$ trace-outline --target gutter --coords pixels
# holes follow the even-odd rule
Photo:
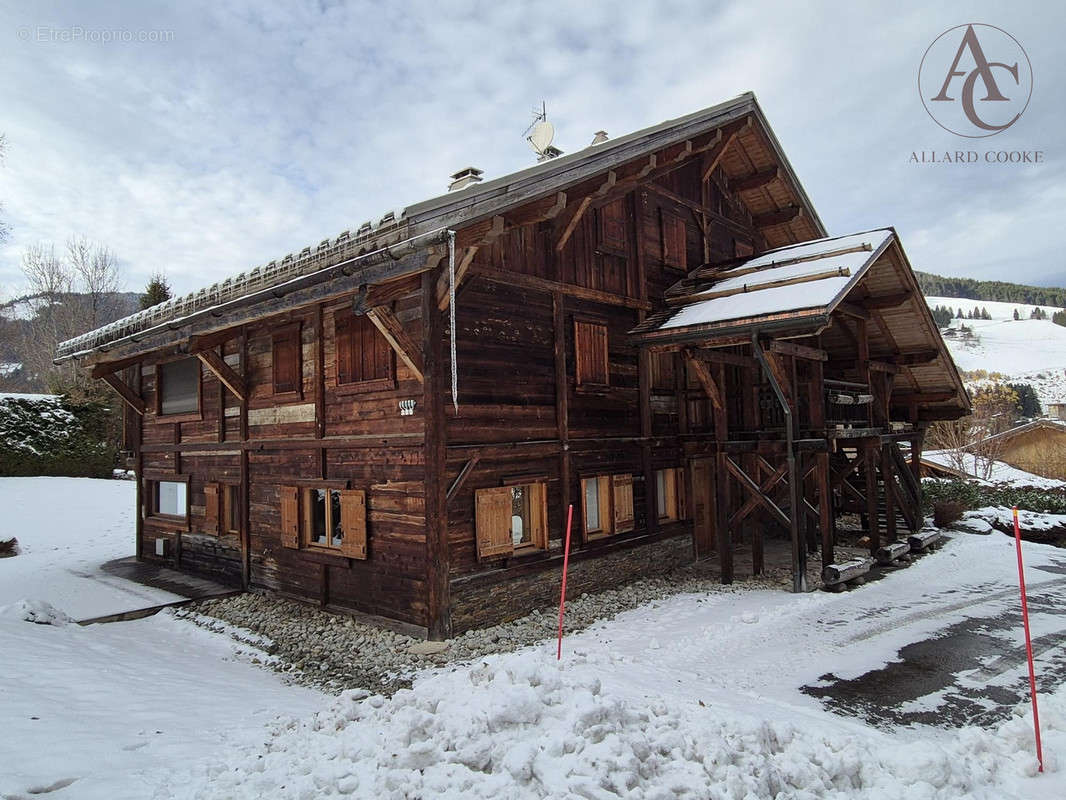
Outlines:
[[[449,239],[447,229],[437,229],[339,262],[311,273],[297,275],[286,281],[222,303],[211,305],[181,317],[162,321],[157,324],[115,339],[91,335],[104,329],[97,329],[59,344],[53,364],[59,365],[71,360],[81,358],[95,352],[103,353],[126,344],[135,344],[149,336],[167,331],[175,331],[193,323],[219,316],[228,311],[254,305],[260,301],[280,298],[291,292],[326,282],[340,275],[350,276],[360,269],[398,261],[425,246],[446,243]],[[76,349],[78,341],[87,339],[85,348]],[[96,345],[89,344],[95,338],[103,338],[103,343]],[[128,326],[135,324],[133,319],[126,317]],[[109,325],[120,326],[123,319]]]

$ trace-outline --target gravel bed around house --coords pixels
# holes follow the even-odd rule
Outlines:
[[[264,653],[263,658],[252,656],[252,661],[274,669],[295,682],[329,692],[360,689],[388,695],[411,685],[411,676],[420,669],[473,659],[489,654],[512,651],[555,637],[558,623],[557,608],[537,609],[525,617],[487,628],[465,632],[446,642],[428,642],[287,599],[259,593],[248,593],[227,598],[208,600],[172,611],[175,616],[231,637]],[[681,593],[733,594],[762,589],[788,589],[791,585],[790,569],[767,569],[762,576],[741,578],[729,586],[719,583],[716,569],[703,562],[682,566],[663,576],[641,579],[607,591],[567,599],[565,629],[572,633],[641,605]],[[808,584],[812,590],[820,587],[820,562],[816,557],[808,561]]]

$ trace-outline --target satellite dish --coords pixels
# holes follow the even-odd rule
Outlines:
[[[553,140],[555,131],[553,125],[548,121],[543,119],[535,123],[530,134],[527,139],[535,152],[542,155],[551,144]]]

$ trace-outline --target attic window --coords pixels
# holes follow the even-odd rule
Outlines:
[[[663,255],[663,262],[666,266],[682,270],[687,270],[687,239],[686,226],[683,219],[664,209],[661,213]]]
[[[200,382],[201,372],[200,363],[197,358],[186,358],[161,364],[157,368],[157,412],[161,415],[198,414],[200,409]]]
[[[301,339],[300,324],[296,323],[285,327],[275,332],[272,338],[272,359],[273,391],[275,395],[288,394],[300,394],[302,390]]]
[[[392,388],[394,376],[394,358],[393,351],[388,342],[366,315],[357,316],[350,311],[338,312],[334,318],[336,345],[337,387],[347,387],[354,391]]]
[[[609,382],[608,335],[606,325],[594,322],[575,320],[575,376],[577,386],[607,386]]]

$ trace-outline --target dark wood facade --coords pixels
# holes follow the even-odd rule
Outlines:
[[[733,540],[742,537],[754,546],[757,571],[764,528],[792,536],[799,565],[807,551],[832,555],[834,513],[855,509],[867,516],[875,540],[917,519],[917,487],[895,444],[907,439],[917,452],[934,397],[908,372],[911,390],[891,389],[890,379],[908,367],[946,358],[891,340],[892,324],[870,320],[899,306],[859,309],[811,333],[801,330],[661,341],[641,332],[686,278],[702,269],[725,267],[772,248],[825,235],[752,98],[698,125],[689,118],[617,147],[568,157],[584,171],[546,168],[503,194],[467,189],[434,210],[408,209],[408,235],[437,223],[454,233],[455,307],[450,308],[446,234],[365,268],[329,267],[327,279],[181,326],[94,350],[86,357],[130,405],[139,484],[138,554],[241,585],[391,620],[439,636],[525,614],[554,590],[568,506],[574,504],[575,562],[592,589],[657,568],[656,559],[715,555],[731,581]],[[197,358],[196,410],[166,414],[156,392],[162,364]],[[824,398],[834,382],[875,395],[863,418],[833,419]],[[159,513],[183,497],[173,484],[185,483],[186,515]],[[345,531],[339,546],[317,530],[336,524]],[[782,410],[789,404],[796,425],[786,438]],[[902,281],[910,271],[893,251]],[[860,291],[883,299],[887,288]]]

